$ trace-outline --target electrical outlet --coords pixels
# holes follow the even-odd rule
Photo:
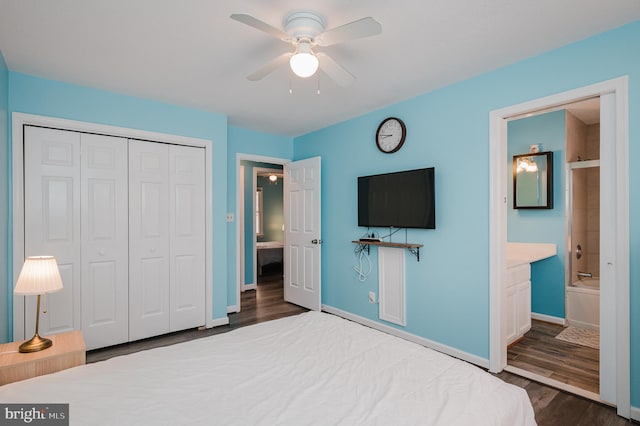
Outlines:
[[[376,293],[372,291],[370,291],[368,295],[369,303],[376,303]]]
[[[232,213],[227,213],[226,218],[227,222],[233,222],[234,220],[234,214]]]

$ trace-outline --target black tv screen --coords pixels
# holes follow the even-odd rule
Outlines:
[[[358,226],[369,227],[387,227],[435,229],[435,194],[434,167],[421,169],[375,175],[358,177]]]

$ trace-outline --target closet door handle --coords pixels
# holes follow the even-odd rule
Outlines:
[[[318,245],[322,244],[322,240],[320,239],[314,239],[310,242],[313,244],[318,244]]]

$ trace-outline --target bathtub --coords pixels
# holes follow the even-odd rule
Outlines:
[[[568,325],[595,330],[599,330],[600,326],[600,282],[598,277],[579,280],[571,284],[567,288],[567,319]]]

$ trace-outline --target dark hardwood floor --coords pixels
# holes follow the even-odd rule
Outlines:
[[[305,308],[285,302],[283,289],[282,272],[275,271],[269,271],[260,277],[257,290],[252,290],[241,293],[241,312],[228,314],[230,324],[209,329],[192,329],[163,335],[142,340],[86,352],[86,363],[101,361],[113,357],[162,346],[166,346],[191,340],[227,332],[245,326],[307,312]]]
[[[539,426],[630,426],[638,423],[618,416],[615,409],[605,405],[529,380],[508,372],[504,371],[496,375],[496,376],[508,383],[524,388],[527,392],[532,403],[536,421]]]
[[[599,350],[588,347],[569,343],[555,338],[565,327],[541,321],[532,320],[532,329],[527,332],[522,340],[508,349],[507,356],[507,361],[509,365],[528,371],[598,394],[599,390]]]
[[[276,272],[262,276],[257,290],[242,293],[242,309],[240,313],[229,314],[230,325],[204,330],[188,330],[107,348],[87,352],[87,362],[96,362],[117,356],[161,346],[165,346],[203,337],[226,332],[248,325],[305,312],[306,309],[284,302],[282,277],[281,273]],[[503,371],[495,376],[505,381],[525,389],[531,400],[538,426],[591,426],[625,426],[635,424],[616,415],[615,409],[606,406]]]

